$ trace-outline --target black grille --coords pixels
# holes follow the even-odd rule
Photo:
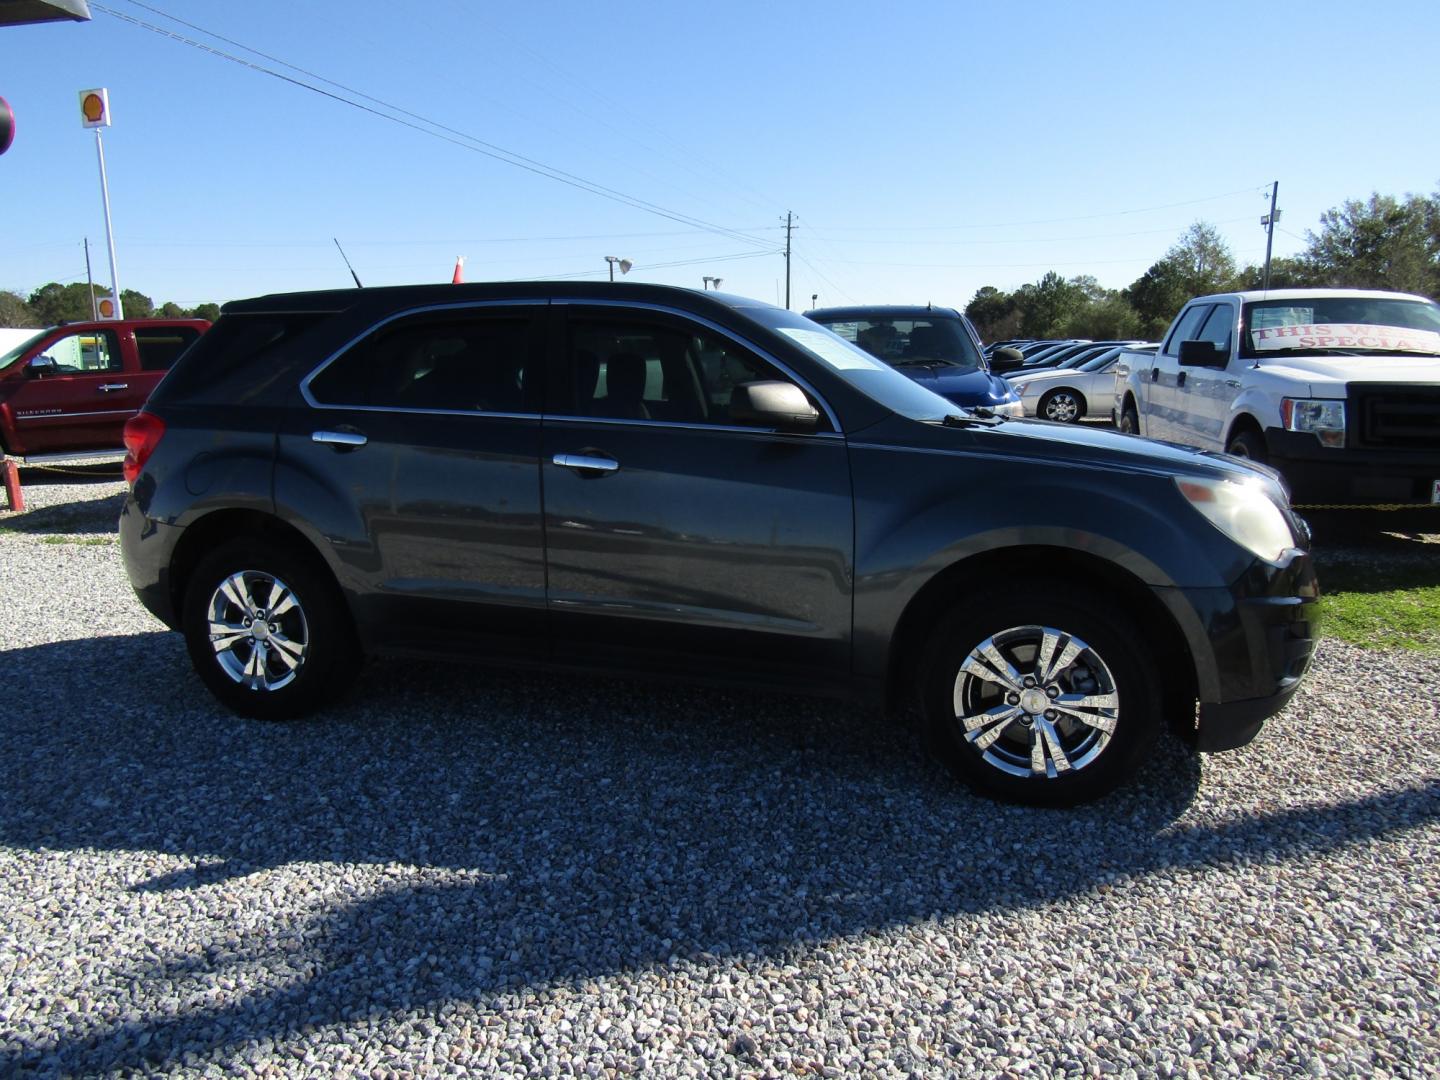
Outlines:
[[[1356,446],[1361,448],[1440,449],[1440,385],[1417,386],[1412,384],[1350,384],[1350,399],[1354,417],[1350,422]]]

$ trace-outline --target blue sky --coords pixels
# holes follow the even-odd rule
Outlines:
[[[456,254],[467,255],[466,280],[606,275],[606,254],[632,259],[634,279],[701,288],[703,275],[722,277],[725,291],[783,300],[783,215],[795,212],[792,305],[929,301],[963,307],[982,284],[1011,289],[1052,269],[1123,288],[1198,219],[1217,224],[1240,262],[1264,260],[1263,192],[1278,179],[1283,213],[1275,254],[1295,254],[1323,211],[1348,198],[1439,189],[1440,22],[1432,2],[1231,4],[893,3],[489,3],[437,0],[415,5],[293,0],[92,0],[92,22],[0,28],[0,92],[17,114],[16,144],[0,160],[0,287],[27,293],[49,281],[84,281],[82,238],[89,236],[96,281],[108,283],[94,136],[80,127],[78,90],[108,86],[116,125],[104,132],[121,286],[187,305],[270,292],[351,284],[331,237],[338,237],[366,285],[449,280]],[[595,195],[475,151],[478,140],[665,211],[666,217]],[[103,7],[406,120],[410,128],[117,18]]]

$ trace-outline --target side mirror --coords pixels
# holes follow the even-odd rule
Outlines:
[[[26,375],[33,377],[41,377],[56,372],[58,368],[58,363],[53,357],[47,354],[42,354],[31,359],[26,368]]]
[[[995,373],[1017,370],[1024,366],[1024,356],[1019,350],[1009,347],[1003,347],[993,351],[989,358],[989,366],[991,371]]]
[[[785,431],[811,431],[819,426],[820,415],[803,391],[792,383],[781,381],[757,381],[737,385],[732,391],[730,402],[730,415],[733,420],[773,427]]]
[[[1194,340],[1187,340],[1180,343],[1178,360],[1181,365],[1214,368],[1224,368],[1230,359],[1228,350],[1210,341]]]

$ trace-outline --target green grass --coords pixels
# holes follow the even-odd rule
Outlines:
[[[1323,547],[1316,549],[1321,592],[1321,635],[1338,638],[1357,646],[1376,649],[1404,649],[1440,655],[1440,545],[1428,545],[1429,551],[1415,552],[1387,551],[1362,561],[1328,559]]]
[[[47,535],[40,537],[40,543],[56,545],[74,544],[84,546],[108,546],[115,543],[117,537],[106,535],[92,536]]]

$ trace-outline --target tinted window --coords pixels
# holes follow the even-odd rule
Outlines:
[[[168,370],[189,345],[199,337],[199,331],[192,327],[159,327],[155,328],[138,328],[134,331],[141,369],[145,371],[159,371]]]
[[[1210,341],[1228,353],[1231,344],[1234,316],[1234,310],[1225,304],[1216,304],[1208,317],[1195,336],[1196,340]]]
[[[1197,332],[1204,319],[1210,312],[1212,305],[1198,303],[1187,310],[1166,343],[1163,351],[1168,355],[1178,354],[1179,342],[1187,340],[1198,340]]]
[[[962,322],[953,318],[893,318],[877,317],[821,321],[821,325],[880,359],[896,367],[927,365],[958,366],[976,370],[981,364],[979,352]]]
[[[526,388],[531,350],[531,320],[527,317],[444,313],[411,318],[392,323],[347,351],[318,373],[310,383],[310,394],[322,405],[508,413],[528,412]]]
[[[734,418],[731,409],[732,397],[737,386],[756,381],[792,381],[784,373],[728,338],[697,327],[641,319],[631,320],[585,319],[572,322],[567,337],[565,382],[558,389],[556,411],[580,416],[754,427],[754,422]]]
[[[264,387],[266,373],[275,366],[270,363],[287,344],[323,320],[326,316],[313,314],[225,314],[185,352],[161,384],[156,397],[209,402],[230,402],[247,399]]]

